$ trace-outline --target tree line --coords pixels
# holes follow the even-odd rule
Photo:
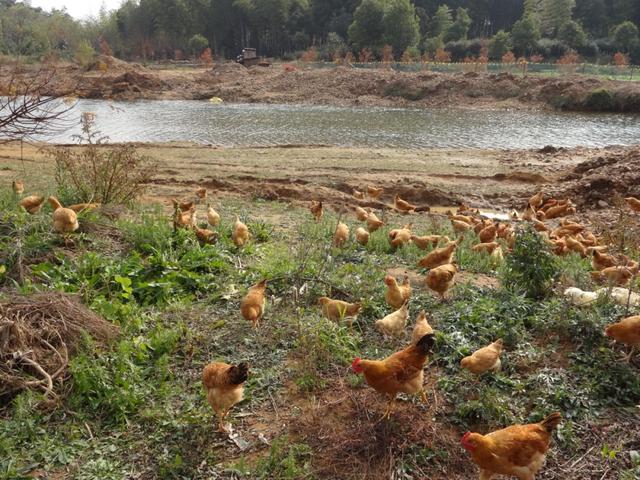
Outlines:
[[[97,50],[130,60],[181,59],[200,56],[207,49],[218,57],[233,58],[245,47],[257,47],[259,55],[289,59],[313,50],[319,59],[331,60],[339,56],[370,60],[392,57],[399,59],[433,58],[442,53],[454,60],[483,57],[498,61],[507,54],[554,59],[572,52],[591,60],[605,60],[620,51],[636,63],[640,62],[640,1],[632,0],[128,0],[116,11],[103,11],[95,18],[79,23],[62,10],[47,12],[13,0],[0,0],[0,52],[9,55],[41,57],[49,55],[87,59]]]

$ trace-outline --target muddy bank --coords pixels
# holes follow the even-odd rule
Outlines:
[[[72,94],[81,98],[125,100],[152,99],[208,99],[215,96],[227,102],[333,105],[393,106],[430,107],[453,106],[476,108],[516,108],[527,109],[542,108],[584,111],[640,112],[640,83],[616,81],[583,76],[544,77],[540,76],[520,77],[509,73],[487,74],[473,72],[449,74],[425,71],[405,73],[387,69],[359,69],[347,67],[313,68],[300,64],[296,66],[246,67],[234,63],[216,64],[211,68],[189,69],[150,69],[138,64],[128,63],[109,57],[101,57],[88,71],[71,64],[58,65],[56,77],[47,88],[46,94],[56,96]],[[12,69],[7,65],[0,67],[0,81],[8,79]],[[23,74],[28,75],[38,70],[36,66],[24,66]]]
[[[435,149],[423,150],[379,149],[302,146],[258,148],[218,148],[186,144],[140,144],[139,149],[156,163],[156,173],[148,187],[146,201],[169,203],[169,198],[189,195],[199,186],[206,186],[216,200],[225,201],[230,198],[272,200],[295,205],[306,205],[310,199],[320,200],[337,209],[356,204],[384,209],[391,204],[395,192],[415,204],[423,206],[452,206],[462,201],[478,208],[508,210],[522,207],[532,193],[541,190],[558,197],[571,197],[584,211],[609,209],[614,194],[640,194],[640,147],[625,147],[524,150]],[[0,160],[6,168],[0,171],[0,181],[9,185],[13,178],[24,177],[31,183],[44,184],[55,169],[53,163],[37,146],[26,146],[24,169],[20,159],[20,144],[0,145]],[[385,190],[380,200],[354,199],[353,190],[365,190],[367,185],[382,186]]]

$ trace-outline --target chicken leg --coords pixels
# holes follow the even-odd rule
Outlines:
[[[627,363],[630,363],[633,356],[635,352],[636,346],[634,345],[635,346],[631,346],[630,352],[627,354],[622,356]]]
[[[224,426],[224,422],[230,410],[226,409],[228,410],[223,410],[220,412],[218,412],[218,416],[219,420],[218,425],[218,431],[222,433],[230,433],[229,429],[228,429]]]
[[[423,388],[420,392],[421,400],[422,398],[423,403],[427,404],[428,402],[427,396]]]
[[[396,397],[395,395],[391,396],[391,397],[384,414],[380,420],[389,419],[394,409]]]

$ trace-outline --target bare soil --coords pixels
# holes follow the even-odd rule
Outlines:
[[[390,68],[361,69],[344,66],[325,68],[317,68],[302,64],[247,68],[235,63],[216,64],[208,68],[149,68],[102,55],[88,70],[73,64],[56,65],[57,75],[44,94],[58,96],[72,95],[82,98],[125,100],[150,99],[206,99],[218,97],[227,102],[339,105],[440,107],[454,105],[459,107],[524,109],[541,108],[562,108],[570,110],[640,111],[640,83],[617,81],[585,76],[567,75],[561,77],[517,76],[510,73],[490,74],[474,72],[448,74],[426,70],[415,72],[397,72]],[[13,71],[13,65],[0,66],[0,84],[8,79]],[[590,99],[590,93],[606,88],[612,97]],[[36,73],[41,66],[21,66],[21,74],[26,76]]]
[[[146,201],[160,201],[168,205],[171,200],[204,185],[212,194],[213,200],[230,197],[273,200],[302,206],[312,199],[321,200],[336,210],[357,204],[383,209],[391,207],[395,193],[407,200],[422,207],[454,206],[461,202],[483,209],[508,211],[521,208],[529,196],[541,190],[557,197],[570,197],[584,210],[609,210],[614,194],[640,195],[640,147],[622,147],[531,150],[478,150],[474,149],[416,150],[321,147],[308,146],[249,148],[220,148],[186,144],[139,144],[139,150],[156,164],[155,173],[147,192]],[[21,162],[20,144],[0,145],[1,178],[8,184],[15,178],[24,178],[33,186],[46,185],[54,170],[54,165],[39,145],[25,145]],[[382,186],[385,190],[379,200],[353,198],[354,190],[365,190],[367,185]]]

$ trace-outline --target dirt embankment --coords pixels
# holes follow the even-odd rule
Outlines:
[[[433,107],[453,106],[480,108],[558,108],[570,110],[640,112],[640,83],[604,80],[585,76],[546,77],[536,76],[520,77],[508,73],[486,74],[473,72],[450,74],[425,71],[405,73],[383,68],[375,69],[360,69],[347,67],[321,68],[281,66],[247,68],[235,63],[216,64],[211,68],[189,69],[150,69],[137,64],[124,62],[110,57],[101,57],[87,72],[74,65],[57,66],[57,75],[45,93],[57,96],[73,94],[82,98],[125,100],[148,99],[206,99],[216,96],[227,102],[271,103],[298,103],[332,105],[398,106]],[[0,67],[0,80],[7,80],[12,70],[10,66]],[[38,67],[25,67],[24,74],[34,73]]]

